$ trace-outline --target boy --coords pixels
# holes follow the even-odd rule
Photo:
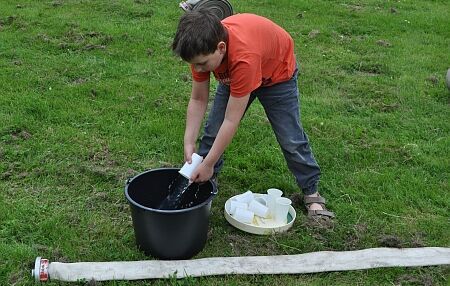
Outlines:
[[[206,9],[186,13],[181,17],[172,46],[174,53],[190,64],[193,79],[191,96],[188,106],[184,142],[184,154],[186,162],[191,162],[191,156],[196,150],[195,143],[207,108],[209,93],[210,73],[211,71],[219,82],[213,104],[208,116],[198,151],[199,155],[204,156],[204,160],[191,176],[195,182],[203,182],[216,177],[223,164],[222,154],[231,141],[245,112],[256,97],[260,101],[270,122],[288,165],[304,195],[304,201],[310,217],[334,217],[333,213],[325,209],[325,199],[319,195],[317,189],[320,173],[320,169],[311,151],[307,137],[300,123],[297,80],[297,71],[293,40],[287,32],[266,18],[250,14],[237,14],[220,21],[218,17]]]

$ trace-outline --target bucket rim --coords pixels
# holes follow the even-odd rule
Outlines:
[[[192,207],[188,208],[172,210],[164,210],[147,207],[139,203],[132,199],[128,193],[128,187],[132,182],[132,181],[141,176],[148,173],[157,171],[166,170],[174,170],[178,171],[181,168],[157,168],[155,169],[150,169],[138,174],[135,176],[127,180],[125,186],[124,191],[127,201],[131,204],[144,210],[165,214],[177,214],[191,211],[202,207],[207,204],[209,204],[218,193],[216,185],[210,180],[208,180],[211,184],[213,188],[213,191],[208,199],[201,203]]]

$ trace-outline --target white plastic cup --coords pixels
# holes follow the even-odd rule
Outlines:
[[[248,209],[248,205],[245,203],[233,200],[231,200],[230,203],[230,213],[231,215],[235,214],[237,208]]]
[[[248,191],[235,197],[236,200],[240,202],[247,203],[247,204],[251,202],[254,198],[254,194],[250,191]]]
[[[185,163],[181,169],[179,171],[180,174],[186,178],[186,179],[191,180],[191,176],[195,169],[202,163],[203,159],[203,157],[195,153],[193,153],[192,156],[192,161],[190,165],[188,162],[185,162]]]
[[[289,199],[285,197],[281,197],[276,199],[275,212],[275,221],[282,224],[286,224],[287,222],[287,218],[288,212],[292,203],[293,202]]]
[[[283,192],[281,190],[273,188],[271,188],[267,190],[267,206],[269,209],[269,213],[267,214],[273,218],[274,218],[276,202],[276,199],[282,196]]]
[[[255,196],[254,200],[255,200],[263,205],[267,207],[267,195],[262,195],[264,196]]]
[[[256,215],[263,218],[267,218],[268,216],[269,209],[267,207],[256,200],[252,200],[249,205],[248,210],[252,211]]]
[[[240,208],[236,208],[236,210],[233,216],[236,220],[240,222],[245,223],[251,224],[253,222],[254,214],[253,212],[246,209]]]

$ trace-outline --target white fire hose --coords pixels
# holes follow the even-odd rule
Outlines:
[[[293,255],[266,256],[230,257],[219,257],[185,260],[164,261],[160,260],[117,262],[88,262],[68,263],[50,262],[46,259],[37,257],[32,275],[36,281],[44,282],[50,279],[71,282],[82,280],[91,281],[156,279],[161,278],[177,278],[207,276],[237,274],[296,274],[356,270],[389,267],[410,267],[440,265],[450,265],[450,248],[440,247],[427,247],[425,248],[375,248],[352,251],[325,251]]]

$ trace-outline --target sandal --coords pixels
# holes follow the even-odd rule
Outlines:
[[[332,212],[327,210],[325,206],[326,202],[325,198],[324,198],[319,195],[318,197],[310,197],[304,196],[303,199],[304,205],[308,212],[308,217],[313,218],[323,217],[334,218],[335,216],[336,215]],[[322,208],[322,210],[310,210],[309,207],[314,203],[315,203],[319,204]]]

